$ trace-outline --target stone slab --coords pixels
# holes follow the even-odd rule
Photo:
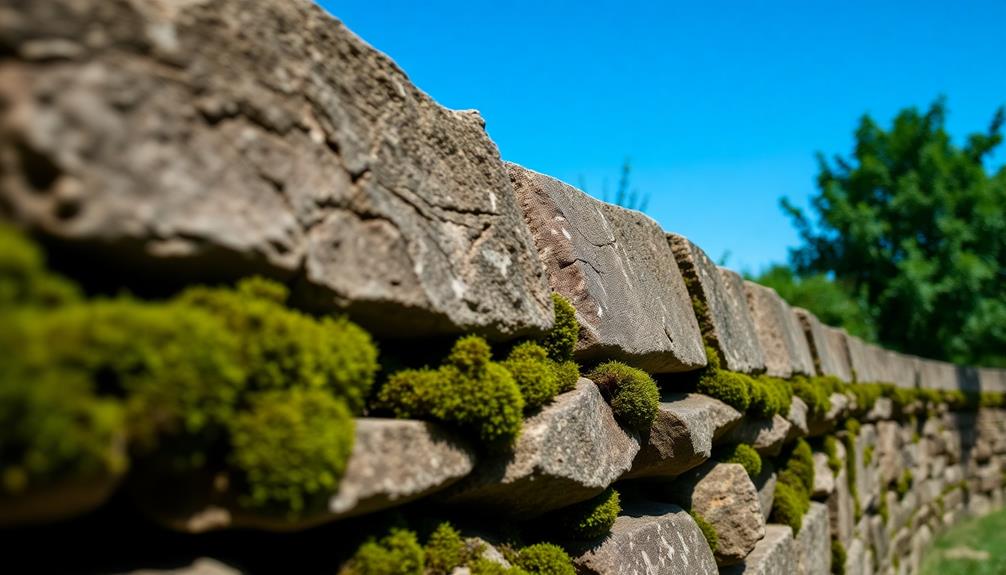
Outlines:
[[[840,334],[836,336],[833,329],[823,324],[810,312],[801,308],[792,308],[805,334],[814,362],[817,375],[832,375],[838,377],[844,381],[851,381],[851,371],[848,364],[848,357],[845,346]]]
[[[776,575],[796,573],[796,557],[797,549],[793,536],[792,529],[788,526],[771,524],[765,527],[765,537],[761,539],[747,558],[741,564],[719,570],[721,575]]]
[[[770,375],[787,378],[795,374],[814,375],[813,361],[804,331],[794,317],[792,309],[774,290],[750,281],[744,281],[749,307],[755,323],[757,335],[765,356],[766,372]]]
[[[804,515],[800,530],[796,536],[796,575],[829,575],[831,571],[831,541],[828,508],[825,504],[811,501],[809,511]]]

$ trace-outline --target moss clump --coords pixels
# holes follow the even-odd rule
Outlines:
[[[655,382],[646,372],[615,361],[609,361],[599,365],[590,372],[589,378],[594,381],[610,404],[616,417],[632,429],[641,430],[649,429],[657,413],[659,405],[659,391]]]
[[[751,478],[755,478],[761,473],[762,467],[762,459],[756,450],[749,445],[743,444],[735,444],[724,448],[716,455],[717,459],[726,463],[736,463],[743,466]]]
[[[371,539],[364,543],[340,571],[340,575],[423,575],[425,560],[424,550],[418,542],[414,532],[404,529],[392,529],[390,533],[379,540]]]
[[[802,439],[798,439],[790,455],[786,464],[786,469],[791,470],[797,475],[808,493],[812,493],[814,485],[814,472],[813,453],[808,443]]]
[[[810,509],[810,496],[813,491],[814,477],[813,456],[809,445],[801,438],[785,458],[778,477],[771,516],[776,522],[792,526],[794,533],[798,532],[802,525],[802,518]]]
[[[546,350],[535,342],[525,342],[516,346],[502,364],[511,374],[519,387],[527,409],[536,409],[550,402],[559,391],[559,384],[555,367],[555,362],[549,360]]]
[[[913,483],[913,476],[910,470],[905,470],[896,482],[895,490],[899,499],[903,499],[910,489]]]
[[[607,533],[611,528],[621,510],[619,492],[609,487],[600,495],[592,499],[569,507],[554,513],[554,522],[559,528],[562,533],[571,538],[581,540],[593,540]]]
[[[548,353],[549,358],[559,362],[571,360],[577,344],[580,326],[576,318],[575,309],[567,299],[554,292],[552,296],[555,319],[552,329],[542,338],[541,343]]]
[[[874,445],[867,445],[864,449],[864,455],[863,453],[864,461],[864,465],[869,465],[872,463],[874,452]]]
[[[762,375],[755,378],[749,378],[750,388],[750,398],[748,412],[756,417],[769,418],[776,414],[784,414],[788,412],[793,394],[792,386],[786,381],[779,378]]]
[[[836,539],[833,539],[831,545],[831,571],[832,575],[845,575],[845,566],[847,558],[846,550],[840,540]]]
[[[831,409],[830,394],[830,390],[828,385],[822,385],[817,378],[809,378],[805,376],[795,376],[791,382],[794,395],[799,397],[807,404],[810,415],[814,417],[822,417]]]
[[[979,406],[987,408],[1000,408],[1006,405],[1006,394],[998,392],[982,392],[980,396]]]
[[[748,375],[722,370],[718,352],[707,344],[706,348],[707,366],[698,375],[698,380],[696,386],[698,392],[720,400],[742,412],[746,411],[751,401],[751,392],[752,380]]]
[[[802,519],[806,511],[803,501],[805,495],[790,483],[778,482],[776,488],[771,513],[771,520],[777,524],[789,525],[796,534],[802,526]]]
[[[576,571],[569,556],[562,548],[550,543],[538,543],[524,548],[520,550],[514,562],[515,566],[530,573],[545,575],[575,575]]]
[[[879,497],[878,512],[885,526],[889,521],[889,510],[887,500],[886,493],[882,492]]]
[[[344,403],[322,390],[297,388],[289,390],[273,390],[260,392],[251,398],[249,408],[236,416],[231,427],[232,465],[243,472],[247,482],[249,494],[245,504],[254,507],[276,507],[297,513],[316,500],[323,500],[337,488],[353,445],[353,419]]]
[[[883,389],[879,384],[873,383],[858,383],[847,386],[847,392],[851,393],[855,399],[857,411],[861,413],[869,411],[883,394]]]
[[[579,365],[574,361],[570,360],[558,362],[551,359],[552,364],[556,377],[559,393],[571,391],[575,388],[580,376]]]
[[[458,339],[443,365],[436,369],[429,368],[402,370],[392,375],[377,396],[375,407],[405,418],[431,418],[472,431],[489,447],[494,448],[511,444],[520,432],[524,402],[520,389],[507,369],[491,360],[491,351],[484,339],[476,336],[468,336]]]
[[[427,575],[449,575],[455,567],[462,565],[467,562],[469,554],[463,539],[458,532],[448,523],[444,522],[439,525],[429,538],[424,549]]]
[[[702,515],[694,511],[688,512],[693,519],[702,533],[710,548],[711,552],[715,554],[718,547],[718,535],[714,526],[707,521]]]
[[[827,435],[823,441],[823,447],[828,459],[827,460],[829,468],[831,469],[834,475],[838,475],[842,466],[842,462],[838,455],[837,438],[833,435]]]
[[[49,308],[76,302],[81,299],[81,292],[73,283],[51,273],[47,270],[42,250],[18,231],[0,222],[0,309],[23,307],[27,306]]]

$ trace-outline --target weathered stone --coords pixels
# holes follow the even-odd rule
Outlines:
[[[780,415],[776,414],[771,418],[754,419],[745,417],[740,423],[724,436],[724,443],[744,443],[749,444],[761,454],[774,456],[779,454],[783,445],[786,441],[792,427],[791,423]]]
[[[946,362],[926,359],[920,359],[918,365],[920,386],[924,388],[943,390],[953,390],[957,389],[958,385],[956,369],[954,365]]]
[[[786,420],[791,424],[786,441],[788,442],[799,437],[807,436],[809,432],[808,419],[808,406],[803,400],[796,396],[793,396],[789,410],[786,416]]]
[[[788,526],[771,524],[765,527],[765,537],[759,541],[747,558],[741,564],[732,566],[721,570],[720,575],[769,575],[797,573],[797,548],[793,536],[792,529]]]
[[[705,312],[705,317],[699,317],[702,334],[705,340],[719,351],[725,368],[734,371],[749,373],[765,369],[765,360],[746,301],[742,279],[735,272],[717,267],[704,251],[684,237],[670,232],[667,237],[691,298],[700,305]]]
[[[642,446],[625,478],[664,476],[677,476],[710,458],[713,441],[724,434],[742,418],[742,414],[725,403],[701,394],[677,394],[665,393],[661,399],[657,415],[649,431],[642,439]]]
[[[812,495],[815,498],[824,498],[831,494],[835,488],[835,477],[833,472],[828,463],[828,457],[825,453],[819,452],[813,453],[815,475],[814,476],[814,487]]]
[[[923,558],[929,550],[933,535],[930,529],[926,526],[921,526],[913,535],[911,545],[911,552],[908,563],[909,568],[911,573],[919,573]]]
[[[581,360],[619,359],[653,373],[687,371],[706,365],[704,347],[687,290],[663,231],[657,223],[641,213],[604,203],[560,181],[509,163],[510,177],[552,288],[569,299],[576,309],[581,328],[576,357]]]
[[[393,336],[477,331],[493,337],[510,337],[545,329],[553,322],[548,286],[504,168],[477,112],[445,110],[417,88],[391,60],[369,46],[312,2],[301,0],[184,2],[167,5],[107,0],[55,0],[20,4],[16,17],[0,20],[0,41],[12,54],[0,67],[0,175],[0,198],[14,220],[40,233],[73,244],[73,260],[101,264],[115,257],[116,266],[102,265],[103,274],[143,270],[131,280],[176,285],[189,281],[231,280],[255,272],[291,283],[300,302],[323,310],[342,309],[374,332]],[[55,37],[76,48],[59,59],[32,60],[30,46]]]
[[[854,511],[852,498],[848,486],[848,476],[844,465],[835,479],[835,488],[827,500],[831,525],[831,531],[847,548],[852,537],[853,525],[853,515]]]
[[[840,335],[836,337],[831,328],[823,324],[810,312],[801,308],[794,308],[793,311],[805,333],[818,375],[834,375],[845,381],[851,381],[851,376],[844,344]]]
[[[838,420],[842,418],[849,407],[850,401],[846,395],[839,393],[832,393],[829,399],[829,410],[822,416],[814,416],[812,413],[808,420],[808,435],[813,436],[818,436],[824,434],[833,429]]]
[[[856,439],[856,444],[854,464],[856,468],[856,486],[861,504],[863,508],[870,506],[878,493],[877,486],[876,468],[872,463],[867,465],[865,459],[868,445],[872,450],[876,443],[876,430],[872,424],[865,424],[860,427],[859,434]]]
[[[848,336],[844,330],[828,326],[824,326],[825,335],[829,352],[835,359],[835,366],[838,372],[834,374],[844,381],[854,381],[846,340]]]
[[[704,537],[696,524],[689,514],[676,505],[651,502],[628,504],[621,515],[617,518],[610,532],[605,538],[574,555],[574,563],[580,573],[602,575],[659,575],[667,573],[684,573],[700,575],[715,575],[717,571],[716,563]]]
[[[853,539],[850,544],[846,545],[846,563],[844,571],[845,575],[866,575],[867,561],[866,549],[862,541],[858,539]]]
[[[718,544],[714,553],[718,565],[729,565],[742,561],[765,533],[765,520],[762,513],[758,492],[744,468],[739,464],[709,462],[683,475],[667,488],[667,495],[674,501],[700,515],[713,526],[718,536]]]
[[[767,522],[772,510],[777,480],[777,475],[774,467],[770,461],[766,459],[762,463],[761,473],[753,480],[755,487],[758,492],[758,496],[763,518]]]
[[[814,375],[814,364],[803,330],[794,317],[792,309],[774,290],[749,281],[745,281],[748,304],[754,319],[759,343],[764,352],[767,374],[782,377],[789,377],[794,374]]]
[[[127,575],[240,575],[240,571],[213,559],[205,558],[200,558],[195,560],[192,564],[184,567],[172,569],[145,569],[130,571]]]
[[[879,563],[882,565],[887,561],[890,553],[888,536],[886,527],[884,523],[884,518],[879,515],[872,515],[867,518],[867,528],[870,534],[869,539],[872,544],[872,547]]]
[[[251,528],[275,531],[297,531],[332,521],[399,505],[444,489],[469,473],[475,465],[475,454],[467,443],[433,423],[419,421],[372,418],[358,418],[355,424],[354,448],[338,490],[328,499],[327,505],[308,509],[295,518],[282,514],[247,509],[239,504],[238,497],[229,487],[230,479],[226,474],[192,474],[181,477],[163,474],[154,468],[138,471],[131,489],[139,505],[160,523],[177,530],[194,533],[230,528]]]
[[[826,505],[816,502],[811,502],[809,511],[804,515],[800,530],[796,537],[796,568],[794,572],[798,575],[829,575],[831,571],[831,542],[828,510]]]
[[[505,515],[524,518],[531,517],[587,499],[598,494],[628,470],[639,448],[638,437],[620,427],[593,381],[581,378],[575,390],[558,396],[554,402],[526,421],[516,444],[509,452],[482,460],[473,473],[438,498],[449,504],[486,508]]]
[[[893,402],[890,398],[884,397],[880,397],[875,402],[868,413],[862,418],[865,421],[875,422],[882,420],[887,420],[893,418]]]
[[[874,453],[879,481],[884,485],[890,484],[899,477],[903,463],[899,446],[898,434],[900,427],[897,422],[889,421],[881,421],[876,424],[876,447]]]

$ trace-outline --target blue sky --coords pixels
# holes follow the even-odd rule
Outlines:
[[[798,244],[798,237],[777,204],[782,195],[803,206],[814,191],[815,151],[848,154],[857,120],[864,112],[885,123],[904,106],[927,107],[940,93],[948,98],[950,131],[957,137],[986,129],[996,107],[1006,103],[1006,1],[810,2],[709,1],[699,2],[476,1],[322,0],[320,4],[373,46],[391,56],[419,87],[448,108],[479,109],[503,158],[567,181],[599,196],[605,179],[613,189],[624,157],[632,158],[634,187],[652,196],[647,212],[667,229],[691,237],[716,260],[728,253],[729,267],[756,272],[772,262],[786,261],[788,248]]]

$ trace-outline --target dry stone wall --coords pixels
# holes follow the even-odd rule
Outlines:
[[[715,265],[698,246],[640,213],[601,202],[556,179],[501,160],[478,112],[446,110],[416,88],[396,65],[307,0],[48,0],[0,0],[0,210],[6,220],[42,241],[71,272],[87,269],[142,290],[151,282],[171,290],[193,282],[231,282],[252,273],[287,284],[296,306],[319,314],[344,313],[379,339],[383,348],[422,353],[431,336],[478,334],[505,348],[520,337],[538,337],[554,326],[552,291],[572,302],[580,332],[574,355],[585,373],[598,363],[616,359],[656,376],[659,390],[650,423],[638,429],[621,418],[615,391],[586,377],[524,416],[519,437],[504,449],[488,449],[460,425],[358,412],[351,454],[337,486],[321,507],[295,517],[248,510],[224,476],[194,472],[181,481],[135,470],[118,483],[50,490],[45,497],[3,494],[0,518],[15,558],[41,538],[66,544],[71,553],[38,558],[40,573],[72,566],[90,572],[367,572],[348,559],[365,536],[381,537],[392,524],[435,517],[453,520],[475,561],[440,572],[428,560],[426,573],[478,574],[519,567],[537,573],[519,549],[538,540],[559,544],[578,573],[914,574],[931,538],[963,518],[1001,507],[1006,463],[1006,370],[954,365],[879,349],[788,305],[776,293]],[[757,413],[706,386],[720,370],[741,382],[746,397],[783,386],[785,406]],[[602,530],[577,538],[566,516],[614,490],[622,499]],[[122,550],[115,537],[138,536],[138,545]]]

